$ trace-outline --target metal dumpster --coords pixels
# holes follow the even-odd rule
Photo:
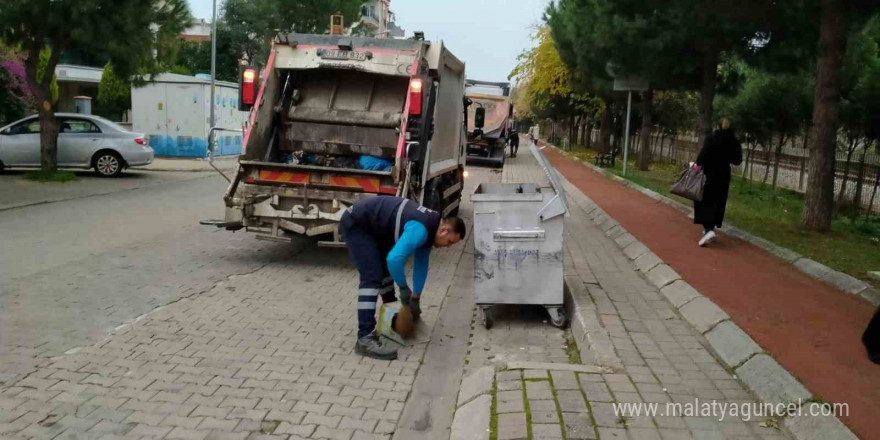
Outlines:
[[[564,190],[555,171],[535,145],[531,144],[531,151],[548,177],[549,185],[536,183],[481,183],[470,197],[474,205],[475,281],[475,299],[482,312],[486,329],[493,325],[492,305],[497,304],[529,304],[545,306],[554,325],[562,328],[567,322],[563,307],[563,238],[564,218],[568,213]]]

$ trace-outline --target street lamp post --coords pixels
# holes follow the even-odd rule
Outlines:
[[[606,71],[610,76],[614,78],[613,91],[624,91],[628,92],[627,103],[627,110],[624,137],[624,147],[623,156],[622,175],[626,177],[628,154],[630,139],[630,126],[632,93],[634,91],[639,92],[647,90],[649,86],[648,82],[644,79],[638,76],[632,75],[621,75],[619,66],[609,61],[606,65]]]

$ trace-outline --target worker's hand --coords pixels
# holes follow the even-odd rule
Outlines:
[[[410,306],[411,300],[413,293],[410,288],[406,287],[398,287],[401,304],[405,306]]]

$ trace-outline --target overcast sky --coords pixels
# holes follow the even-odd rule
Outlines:
[[[397,24],[406,30],[409,37],[413,31],[423,31],[429,40],[443,40],[453,53],[466,63],[468,78],[492,81],[505,81],[516,63],[516,56],[525,48],[531,46],[530,36],[534,27],[540,22],[542,13],[550,0],[391,0],[391,9],[396,15]],[[194,17],[211,19],[212,0],[189,0]],[[218,0],[218,9],[223,1]]]

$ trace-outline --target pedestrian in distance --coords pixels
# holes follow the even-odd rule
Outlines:
[[[863,344],[864,344],[870,361],[876,364],[880,364],[880,308],[878,308],[863,334],[862,339]]]
[[[466,234],[466,225],[460,218],[453,216],[443,218],[440,213],[421,206],[411,200],[390,196],[378,196],[359,200],[343,214],[339,226],[340,235],[346,243],[350,257],[357,268],[360,276],[357,305],[358,332],[355,347],[356,353],[376,359],[392,360],[397,358],[397,349],[381,339],[376,331],[376,304],[380,294],[384,303],[395,302],[394,283],[398,286],[401,304],[411,309],[413,318],[418,319],[421,313],[420,300],[428,273],[431,247],[445,248],[462,241]],[[412,289],[407,283],[406,261],[413,255]]]
[[[517,130],[513,130],[510,132],[509,141],[510,149],[511,153],[511,157],[516,157],[519,145],[519,136]]]
[[[721,123],[721,129],[717,130],[710,136],[706,138],[694,165],[697,169],[701,169],[706,177],[702,201],[694,201],[694,223],[703,226],[703,234],[698,243],[701,248],[716,240],[715,228],[722,226],[727,202],[731,177],[731,165],[738,165],[742,163],[742,147],[731,128],[729,119],[725,118]]]

